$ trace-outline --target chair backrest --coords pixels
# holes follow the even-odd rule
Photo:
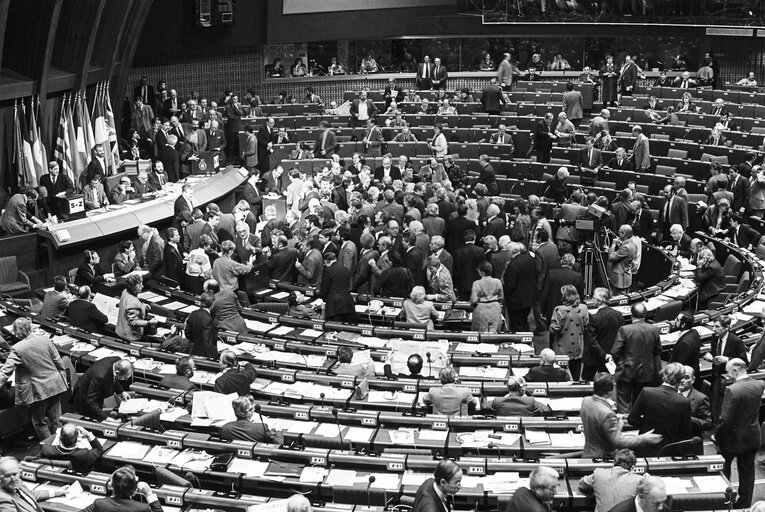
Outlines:
[[[673,167],[662,165],[657,165],[656,168],[656,174],[658,175],[673,176],[675,173],[676,169]]]
[[[682,150],[673,148],[669,148],[668,151],[667,156],[670,158],[687,158],[688,153],[686,150]]]
[[[17,263],[16,256],[9,256],[0,258],[0,283],[10,283],[14,282],[18,280],[18,268]]]
[[[682,309],[683,302],[679,300],[674,300],[662,305],[655,311],[654,316],[654,322],[660,322],[670,320],[674,320],[678,315]]]
[[[741,272],[742,264],[741,260],[731,253],[726,259],[723,269],[725,275],[729,275],[737,278]]]
[[[670,139],[670,135],[668,134],[654,133],[656,134],[652,134],[651,137],[652,138],[656,140],[664,140],[668,141]]]
[[[131,420],[132,426],[142,426],[156,430],[161,430],[160,416],[161,412],[159,409],[143,414]]]
[[[68,280],[70,284],[74,284],[75,279],[78,268],[74,268],[69,270],[67,274]]]
[[[569,159],[559,158],[551,158],[550,161],[551,164],[562,165],[570,165],[571,163]]]
[[[750,282],[750,276],[748,271],[743,273],[739,281],[736,292],[737,295],[744,293],[749,290]]]
[[[761,244],[757,246],[755,253],[758,258],[765,259],[765,244]]]
[[[171,485],[189,488],[192,486],[191,482],[167,469],[159,466],[155,466],[155,479],[159,485]]]

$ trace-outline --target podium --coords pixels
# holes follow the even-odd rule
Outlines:
[[[56,214],[65,220],[73,220],[83,218],[86,216],[85,211],[84,198],[84,194],[70,194],[63,198],[55,197],[54,200]]]
[[[220,165],[220,156],[218,151],[204,151],[198,153],[198,160],[191,160],[191,175],[208,174],[218,172]]]

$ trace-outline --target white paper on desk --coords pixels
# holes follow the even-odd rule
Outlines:
[[[541,431],[526,429],[525,432],[525,437],[528,442],[533,445],[540,444],[551,444],[550,435],[545,431]]]
[[[354,352],[351,364],[368,364],[372,361],[371,354],[371,350],[359,350],[361,351]]]
[[[494,436],[500,436],[500,439],[493,439],[493,443],[500,445],[511,446],[517,443],[521,436],[520,434],[508,433],[495,433]]]
[[[422,440],[433,441],[445,441],[448,435],[448,431],[434,430],[427,429],[425,430],[420,430],[418,434],[418,441],[424,441]]]
[[[308,421],[304,421],[294,420],[288,429],[288,432],[294,434],[309,434],[319,424],[316,422]]]
[[[185,313],[190,314],[198,309],[199,309],[199,307],[195,305],[190,305],[180,309],[179,311]]]
[[[317,338],[323,335],[324,333],[320,331],[313,329],[305,329],[298,335],[312,338]]]
[[[184,408],[174,407],[169,410],[162,412],[160,415],[160,421],[173,422],[182,417],[188,414],[188,411]]]
[[[312,466],[307,466],[302,470],[299,480],[303,483],[318,483],[323,482],[329,471],[329,470],[324,468]]]
[[[147,302],[154,303],[160,302],[165,299],[166,299],[166,297],[159,295],[155,295],[155,296],[145,299]]]
[[[309,390],[313,387],[313,383],[306,381],[298,381],[290,385],[283,395],[286,397],[301,399],[305,396],[305,393],[311,391]]]
[[[679,339],[683,332],[684,331],[679,330],[660,335],[660,339],[662,343],[676,343]]]
[[[389,435],[391,440],[394,444],[405,445],[409,445],[413,444],[414,440],[414,429],[400,428],[396,430],[389,431]]]
[[[67,345],[71,343],[77,343],[78,341],[77,339],[69,335],[62,335],[58,336],[54,336],[51,341],[58,347]]]
[[[164,304],[159,305],[164,308],[168,309],[172,311],[178,311],[187,306],[188,305],[179,301],[171,301],[171,302]]]
[[[358,313],[363,314],[367,312],[368,306],[363,304],[356,304],[354,307],[356,313]]]
[[[207,412],[204,406],[205,401],[225,397],[225,395],[211,391],[197,391],[193,394],[192,403],[192,413],[191,411],[192,418],[207,418]]]
[[[699,489],[705,492],[725,492],[728,486],[723,478],[718,475],[711,475],[709,476],[694,476],[693,479]]]
[[[515,367],[515,365],[512,369],[513,376],[524,377],[529,373],[530,369],[530,367]]]
[[[371,484],[370,488],[394,489],[398,489],[400,486],[401,480],[399,475],[394,473],[374,473],[370,475],[357,476],[354,481],[356,483],[368,483],[369,476],[375,476],[375,481]]]
[[[327,423],[320,423],[317,429],[315,430],[314,435],[329,438],[334,438],[339,436],[339,430],[337,424]],[[345,429],[341,424],[340,428]],[[345,439],[345,436],[342,437]]]
[[[103,346],[91,351],[90,351],[89,355],[93,357],[97,360],[100,360],[109,357],[117,356],[122,357],[127,355],[127,352],[119,351]]]
[[[409,470],[405,472],[402,476],[402,482],[401,482],[403,486],[416,486],[418,487],[429,478],[432,477],[432,473],[420,473]]]
[[[235,421],[236,417],[233,410],[232,403],[239,396],[238,393],[230,393],[232,394],[224,395],[218,394],[219,396],[204,401],[204,408],[206,412],[206,416],[214,422],[221,421]]]
[[[84,491],[79,481],[75,481],[74,483],[70,484],[67,490],[66,497],[68,499],[73,499],[84,492]]]
[[[149,404],[149,400],[144,398],[131,398],[130,400],[122,401],[119,406],[119,412],[123,414],[134,414],[138,413],[147,408]]]
[[[258,321],[250,319],[244,319],[246,325],[248,329],[261,333],[265,333],[269,331],[274,328],[274,325],[269,323],[263,322]]]
[[[489,366],[461,366],[458,374],[463,377],[484,378],[488,378],[498,380],[503,380],[507,375],[507,368],[496,368]]]
[[[143,300],[148,300],[155,297],[159,297],[161,296],[151,291],[142,291],[142,292],[138,294],[138,297]]]
[[[349,427],[347,431],[343,437],[345,441],[349,441],[363,443],[367,443],[371,438],[375,430],[361,427]]]
[[[81,510],[92,505],[99,496],[86,492],[81,492],[70,497],[69,493],[65,496],[60,496],[47,500],[47,502],[60,503],[72,508],[74,510]],[[75,483],[79,485],[79,482]]]
[[[455,351],[460,352],[467,352],[471,353],[475,352],[486,353],[497,353],[500,346],[496,345],[487,343],[474,343],[460,342],[455,349]]]
[[[411,405],[414,400],[416,395],[412,393],[406,393],[399,391],[391,390],[387,391],[375,390],[370,390],[367,397],[368,403],[389,403],[406,404]]]
[[[754,317],[751,315],[747,314],[743,312],[737,312],[732,314],[733,317],[740,321],[745,322],[752,320]]]
[[[272,294],[270,298],[277,299],[277,300],[286,298],[289,296],[289,292],[284,291],[280,291]]]
[[[174,364],[162,363],[158,370],[159,370],[159,374],[164,375],[172,375],[176,374],[176,368]]]
[[[583,433],[577,433],[570,432],[566,433],[549,433],[550,440],[553,446],[569,448],[582,448],[584,445],[584,437]]]
[[[163,464],[169,464],[180,452],[179,450],[173,449],[166,446],[158,445],[154,445],[144,457],[143,461],[148,463]]]
[[[513,343],[509,346],[520,353],[534,353],[534,348],[532,345],[523,343]]]
[[[553,411],[580,411],[583,397],[567,397],[551,399],[544,397],[536,397],[535,400],[548,406]]]
[[[665,485],[667,494],[684,494],[688,492],[688,488],[692,486],[692,481],[676,477],[670,477],[662,476],[661,479]]]
[[[765,306],[765,301],[757,300],[743,307],[742,310],[744,313],[755,314],[761,314],[763,309]]]
[[[190,382],[195,384],[202,385],[214,382],[216,375],[210,372],[203,370],[196,370],[193,376],[189,378]]]
[[[134,369],[138,370],[147,371],[152,371],[161,368],[164,364],[160,361],[156,361],[147,357],[146,359],[138,359],[133,363]]]
[[[277,395],[281,396],[284,393],[289,389],[289,384],[274,381],[266,387],[263,391],[268,394]]]
[[[110,324],[115,325],[119,314],[119,299],[113,297],[109,297],[100,293],[96,293],[92,301],[95,306],[103,313],[106,315]]]
[[[694,328],[699,334],[701,338],[709,337],[714,335],[714,333],[711,329],[707,327],[702,325],[703,326],[695,326]],[[761,304],[765,305],[765,301]]]
[[[326,486],[352,486],[352,485],[356,478],[357,472],[353,470],[331,469],[324,482]]]
[[[269,334],[277,336],[281,336],[290,333],[295,330],[293,327],[287,326],[280,326],[270,331],[269,330]]]
[[[108,454],[110,457],[131,459],[134,460],[142,460],[152,446],[132,441],[119,441],[109,449]]]

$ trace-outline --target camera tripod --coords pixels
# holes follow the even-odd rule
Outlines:
[[[608,275],[607,267],[603,255],[601,240],[601,234],[595,230],[591,235],[591,239],[584,242],[581,255],[582,266],[584,282],[584,292],[586,300],[592,298],[596,280],[595,272],[598,272],[602,285],[610,289],[610,281]],[[608,237],[608,232],[602,236]]]

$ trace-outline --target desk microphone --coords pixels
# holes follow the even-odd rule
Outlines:
[[[366,488],[368,503],[368,508],[372,507],[371,506],[371,490],[370,490],[372,483],[376,482],[376,477],[373,475],[369,475],[367,489]]]
[[[498,457],[497,456],[497,461],[500,461],[501,459],[501,451],[500,447],[496,444],[492,442],[487,445],[487,447],[490,449],[496,449]]]
[[[340,426],[338,415],[338,409],[334,406],[331,411],[331,412],[335,419],[341,443],[341,447],[344,443],[341,425]]]
[[[326,396],[324,392],[321,392],[320,395],[320,405],[323,409],[324,405],[324,401],[325,397]]]
[[[309,368],[309,367],[307,359],[303,354],[301,349],[299,348],[301,347],[296,347],[298,355],[302,358],[306,369],[307,371]]]
[[[733,507],[734,502],[736,498],[736,491],[732,489],[732,487],[728,486],[730,487],[727,487],[724,494],[725,494],[726,503],[728,506],[728,511],[730,512]]]
[[[262,427],[264,432],[264,435],[268,433],[268,429],[265,424],[262,416],[261,409],[261,405],[257,403],[254,407],[255,412],[258,414],[260,421]]]
[[[428,350],[428,352],[426,352],[426,356],[428,364],[429,370],[429,377],[432,377],[432,368],[431,364],[432,362],[431,358],[431,354]]]
[[[186,472],[184,476],[186,480],[193,484],[193,481],[196,481],[196,485],[200,493],[204,492],[202,490],[200,481],[196,475],[191,472]]]

